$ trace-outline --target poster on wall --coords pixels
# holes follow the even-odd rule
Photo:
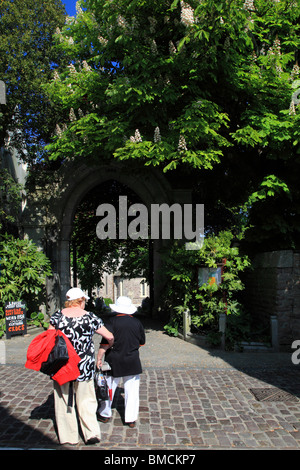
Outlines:
[[[27,333],[26,314],[26,303],[22,301],[12,301],[10,302],[6,302],[5,307],[6,334],[6,338],[9,339],[13,336],[18,335],[24,335]]]
[[[198,270],[198,286],[200,287],[208,282],[209,282],[210,285],[215,284],[219,285],[222,281],[222,266],[215,268],[199,267]]]

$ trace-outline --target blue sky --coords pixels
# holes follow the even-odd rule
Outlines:
[[[62,2],[65,6],[67,14],[70,16],[75,16],[76,14],[76,0],[62,0]]]

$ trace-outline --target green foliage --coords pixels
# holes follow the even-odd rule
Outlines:
[[[195,55],[199,54],[200,43],[189,46],[181,44],[174,46],[184,37],[185,28],[180,22],[181,10],[173,8],[171,2],[152,3],[125,1],[115,3],[102,1],[98,2],[89,1],[84,4],[87,10],[78,14],[59,34],[60,47],[77,57],[78,63],[72,62],[64,72],[57,75],[48,88],[50,98],[65,110],[64,121],[58,124],[56,140],[48,147],[52,158],[66,158],[89,157],[100,151],[102,158],[110,158],[112,154],[119,159],[136,158],[147,164],[160,165],[165,171],[176,168],[182,164],[197,168],[211,168],[220,161],[224,148],[231,145],[223,131],[228,127],[228,116],[217,104],[207,97],[208,93],[202,89],[206,78],[200,74],[198,68],[202,61],[191,57],[192,49],[197,48]],[[189,49],[187,53],[183,52],[183,47]]]
[[[300,197],[297,176],[299,168],[299,110],[292,97],[299,86],[299,10],[297,2],[265,0],[247,1],[242,0],[162,1],[146,2],[142,0],[86,0],[78,10],[76,18],[69,18],[65,26],[56,32],[57,50],[69,57],[69,65],[54,75],[46,90],[59,115],[54,138],[48,148],[50,158],[59,161],[76,159],[99,160],[116,158],[159,167],[165,172],[184,171],[188,179],[185,183],[200,195],[208,213],[214,214],[219,207],[225,208],[226,220],[216,222],[228,229],[241,213],[240,221],[252,229],[247,231],[247,241],[260,244],[262,248],[269,242],[272,249],[296,246],[299,237]]]
[[[34,309],[45,295],[45,277],[51,275],[51,271],[50,262],[31,240],[24,240],[16,239],[12,236],[6,235],[1,238],[0,243],[1,270],[0,281],[0,318],[4,316],[4,306],[7,301],[20,300],[25,301],[29,311]],[[39,313],[34,320],[41,320]]]
[[[32,324],[38,327],[42,327],[46,329],[48,328],[49,324],[49,323],[45,321],[45,318],[43,313],[39,312],[32,312],[30,316],[31,320],[30,320]]]
[[[11,225],[17,222],[18,215],[19,209],[21,202],[21,192],[22,186],[14,181],[13,177],[9,173],[6,169],[0,169],[0,233],[4,233],[8,231]]]
[[[243,314],[243,308],[238,296],[244,287],[240,274],[250,267],[250,262],[247,256],[240,255],[238,247],[232,246],[233,236],[228,230],[217,235],[211,235],[206,237],[202,248],[198,251],[187,251],[184,246],[174,245],[164,259],[165,273],[168,277],[164,308],[168,309],[175,306],[170,322],[165,328],[169,333],[175,333],[182,325],[182,314],[186,308],[190,309],[193,326],[198,330],[214,332],[218,329],[218,321],[220,313],[226,313],[229,317],[240,318]],[[199,286],[198,275],[198,268],[208,268],[212,271],[223,263],[222,283],[218,284],[211,279]]]
[[[51,133],[51,124],[55,118],[53,113],[54,109],[41,88],[42,83],[49,81],[52,74],[52,68],[63,62],[62,54],[53,48],[53,35],[56,28],[63,25],[65,21],[65,11],[61,0],[49,0],[45,2],[41,0],[1,0],[0,5],[0,80],[5,81],[7,93],[7,104],[1,107],[2,116],[0,123],[0,146],[3,146],[4,140],[7,136],[6,132],[10,130],[10,144],[21,152],[24,159],[31,161],[36,161],[38,151],[42,152],[44,143],[49,141]],[[19,132],[15,132],[17,124]],[[22,129],[22,136],[19,130]]]

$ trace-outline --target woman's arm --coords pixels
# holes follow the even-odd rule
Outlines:
[[[98,349],[97,362],[97,367],[100,368],[102,367],[103,363],[103,358],[106,352],[109,347],[109,345],[101,344],[99,350]]]
[[[99,334],[106,340],[105,342],[100,344],[100,347],[98,351],[97,360],[97,367],[99,368],[102,366],[102,362],[105,352],[113,345],[114,341],[114,337],[112,333],[104,326],[95,331]]]
[[[114,337],[112,333],[104,326],[103,326],[96,330],[96,333],[100,335],[107,340],[108,344],[108,347],[110,347],[113,345],[114,341]]]

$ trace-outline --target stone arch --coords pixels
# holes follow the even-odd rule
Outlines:
[[[172,187],[162,172],[153,167],[138,166],[136,162],[132,163],[115,161],[96,165],[75,164],[71,163],[63,165],[59,172],[57,181],[53,186],[53,195],[49,197],[48,211],[51,215],[51,224],[42,221],[43,217],[37,217],[35,208],[35,214],[29,204],[29,218],[27,212],[27,224],[25,228],[25,233],[38,242],[44,241],[47,254],[52,261],[53,277],[47,280],[47,310],[50,314],[63,304],[65,293],[70,287],[70,261],[69,246],[72,229],[73,220],[77,206],[87,193],[97,186],[109,180],[115,180],[125,185],[134,191],[148,208],[153,204],[159,204],[166,203],[170,205],[176,202],[183,203],[191,202],[190,191],[171,188]],[[153,256],[152,265],[154,281],[154,285],[163,285],[163,281],[158,278],[158,270],[160,263],[159,249],[164,241],[157,240],[153,242]],[[154,288],[154,311],[159,301],[159,290]],[[52,191],[51,186],[47,191]]]
[[[64,238],[69,237],[72,229],[72,222],[76,208],[85,195],[95,187],[109,180],[113,179],[127,186],[136,193],[147,207],[154,203],[163,203],[172,204],[174,198],[172,188],[166,179],[159,172],[154,169],[136,168],[134,170],[124,164],[106,165],[88,167],[83,165],[76,169],[74,173],[69,174],[64,183],[66,189],[60,205],[56,208],[58,209],[57,217],[60,222],[61,230],[61,236]]]

